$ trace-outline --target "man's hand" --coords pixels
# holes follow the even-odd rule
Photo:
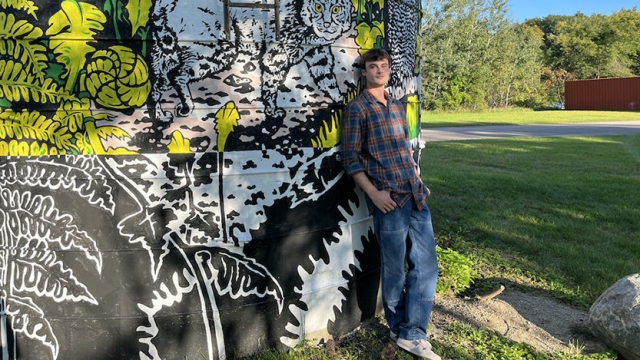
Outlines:
[[[390,197],[390,192],[385,190],[381,191],[377,189],[368,194],[370,198],[376,207],[385,214],[395,209],[397,205]]]
[[[398,205],[391,199],[389,190],[378,190],[370,181],[364,172],[360,172],[353,175],[353,178],[356,183],[369,197],[372,201],[375,206],[385,214],[388,212],[393,210]]]

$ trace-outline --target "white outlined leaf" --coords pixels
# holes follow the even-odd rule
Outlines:
[[[51,349],[54,359],[58,357],[59,347],[58,341],[52,329],[50,324],[39,307],[34,304],[31,299],[14,296],[7,301],[6,308],[6,313],[11,316],[12,327],[13,331],[22,333],[28,337],[39,341]]]
[[[264,298],[269,296],[275,299],[278,304],[279,311],[282,312],[283,304],[283,292],[278,282],[269,272],[265,267],[257,263],[253,259],[229,252],[223,249],[217,249],[213,251],[206,250],[197,252],[195,256],[198,266],[203,277],[209,284],[214,284],[217,291],[218,295],[228,295],[235,299],[252,295]]]
[[[56,253],[51,251],[35,251],[28,249],[21,249],[12,264],[12,282],[11,287],[13,292],[25,295],[29,293],[35,294],[39,297],[47,297],[59,302],[69,301],[76,302],[87,302],[95,305],[99,304],[84,284],[80,283],[74,275],[72,270],[65,267],[63,263],[57,259]]]
[[[0,185],[8,186],[14,184],[45,188],[53,190],[62,189],[71,190],[75,192],[91,204],[99,206],[112,214],[115,210],[115,202],[112,188],[106,181],[107,177],[104,168],[100,162],[98,156],[63,156],[61,157],[36,157],[27,159],[17,158],[6,158],[0,164]]]
[[[38,239],[46,243],[45,248],[49,250],[81,250],[86,258],[93,262],[98,272],[101,272],[102,264],[102,258],[95,241],[86,233],[73,224],[73,218],[68,214],[61,214],[57,208],[54,200],[51,196],[33,195],[29,192],[12,191],[7,189],[0,189],[0,203],[8,209],[5,213],[7,220],[7,231],[13,239]]]

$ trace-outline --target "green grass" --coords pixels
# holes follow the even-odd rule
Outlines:
[[[581,111],[559,110],[542,110],[538,111],[529,109],[519,108],[509,108],[511,109],[488,110],[477,112],[441,112],[423,111],[422,114],[421,124],[423,128],[447,127],[458,126],[499,125],[553,124],[568,123],[595,122],[613,121],[634,120],[640,120],[640,111]]]
[[[306,343],[292,349],[288,353],[284,353],[273,350],[269,350],[264,353],[252,357],[244,358],[244,360],[333,360],[337,359],[344,360],[371,360],[378,359],[411,360],[413,359],[411,355],[399,349],[394,342],[391,341],[388,335],[388,328],[381,324],[380,320],[369,322],[367,325],[336,341],[330,340],[321,346],[310,343]]]
[[[528,344],[515,342],[507,339],[495,332],[484,329],[478,329],[469,324],[455,321],[447,325],[444,330],[445,334],[440,341],[431,341],[434,351],[439,354],[445,359],[466,360],[488,359],[503,360],[616,360],[618,355],[611,351],[605,353],[583,354],[583,350],[578,343],[570,347],[568,351],[551,354],[538,351]],[[398,360],[412,360],[416,358],[399,348],[388,336],[388,329],[379,322],[375,322],[353,332],[335,342],[331,340],[321,346],[309,343],[304,344],[292,349],[287,353],[271,350],[242,360]]]
[[[640,135],[627,136],[511,139],[429,143],[423,153],[423,178],[433,192],[430,202],[438,243],[472,257],[485,281],[500,282],[541,290],[575,305],[587,308],[606,289],[619,279],[640,270],[640,174]]]
[[[443,358],[461,360],[491,359],[518,360],[549,360],[553,359],[562,360],[599,360],[616,359],[617,355],[612,352],[600,354],[583,355],[579,345],[571,347],[571,351],[551,355],[537,351],[532,347],[526,344],[513,342],[507,339],[495,332],[482,329],[477,329],[468,324],[458,322],[454,322],[447,327],[446,331],[447,335],[442,344],[447,346],[439,346],[440,353]]]

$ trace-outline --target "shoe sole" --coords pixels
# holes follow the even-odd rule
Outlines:
[[[421,359],[431,359],[428,357],[416,354],[411,351],[411,349],[407,348],[401,344],[397,342],[396,341],[396,345],[414,357],[417,357]],[[438,356],[437,354],[433,353],[433,352],[430,347],[429,350],[434,354],[432,355]]]

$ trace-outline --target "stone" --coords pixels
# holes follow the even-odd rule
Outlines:
[[[625,360],[640,360],[640,274],[634,274],[621,279],[608,289],[594,302],[589,311],[588,323],[591,331],[608,345],[619,353]]]

